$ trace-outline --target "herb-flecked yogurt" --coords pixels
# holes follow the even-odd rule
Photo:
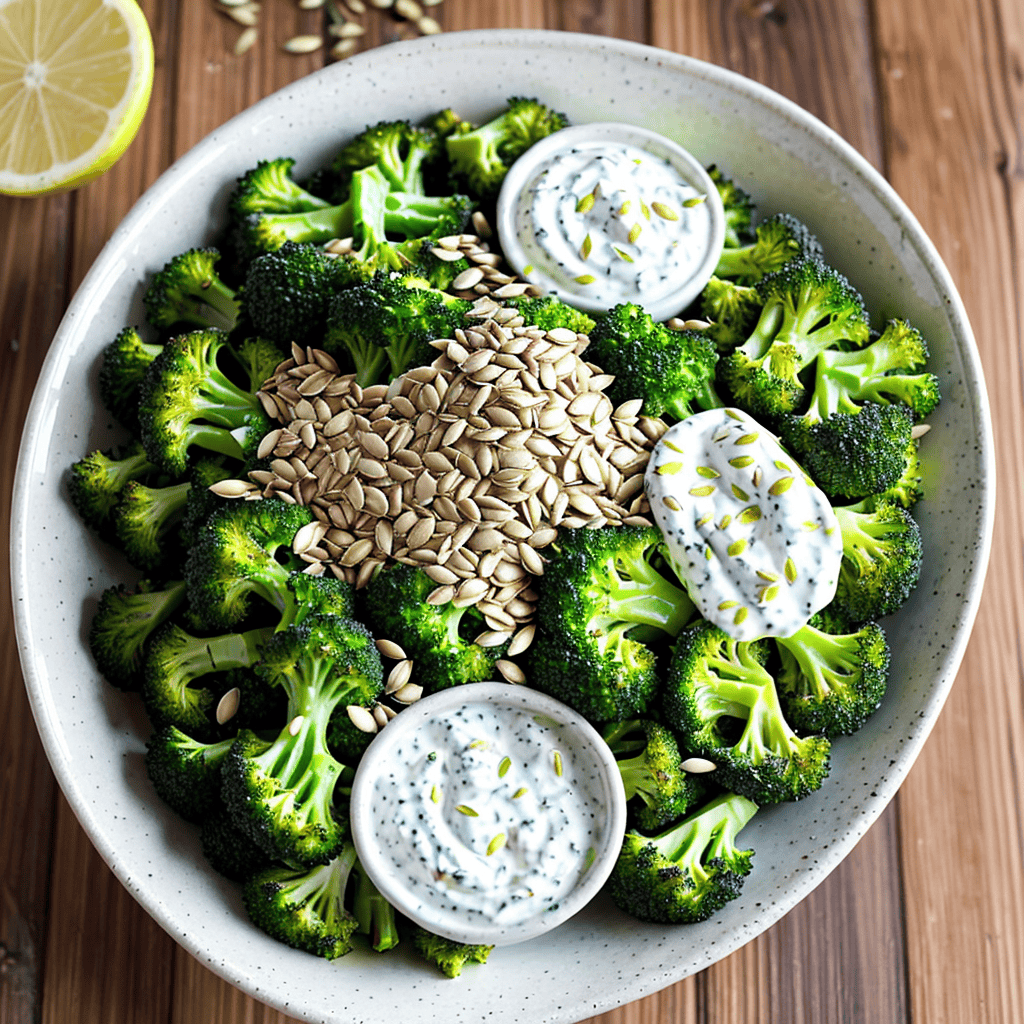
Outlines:
[[[622,302],[638,302],[657,319],[665,319],[683,309],[706,282],[721,250],[721,206],[718,193],[702,167],[685,151],[664,137],[629,126],[598,124],[565,129],[536,144],[513,165],[499,199],[498,222],[503,250],[522,277],[572,304],[591,311],[602,311]]]
[[[556,706],[550,698],[509,684],[492,683],[461,687],[429,697],[391,722],[366,753],[376,755],[377,743],[388,746],[386,756],[371,757],[372,781],[358,777],[353,790],[353,836],[362,861],[378,887],[405,914],[432,931],[462,941],[508,943],[553,926],[580,906],[580,888],[607,852],[621,784],[614,764],[594,757],[594,744],[581,742],[580,724],[535,706],[537,698]],[[444,707],[414,722],[402,720],[440,698]],[[498,699],[478,699],[478,687],[497,688]]]

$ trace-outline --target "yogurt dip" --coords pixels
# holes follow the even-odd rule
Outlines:
[[[625,800],[617,766],[598,734],[574,712],[541,693],[502,683],[484,683],[444,690],[408,709],[376,737],[360,763],[352,794],[352,834],[361,861],[377,887],[399,910],[431,931],[461,941],[507,944],[551,928],[582,907],[603,883],[614,862],[624,828]]]
[[[509,169],[498,202],[498,230],[505,256],[522,278],[582,309],[602,312],[621,302],[636,302],[661,321],[681,311],[699,292],[715,268],[724,236],[724,215],[717,189],[702,167],[689,153],[667,138],[634,126],[602,123],[565,128],[534,145]]]

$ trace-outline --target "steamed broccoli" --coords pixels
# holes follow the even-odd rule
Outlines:
[[[112,525],[121,549],[134,567],[151,573],[160,568],[167,559],[177,556],[164,547],[167,539],[173,536],[183,517],[187,498],[192,485],[186,480],[162,487],[150,487],[138,481],[130,481],[122,491],[112,512]]]
[[[567,126],[567,118],[534,99],[515,97],[508,99],[507,108],[502,114],[469,132],[448,135],[445,145],[454,176],[474,197],[489,198],[496,196],[511,164],[536,142]]]
[[[143,378],[149,366],[162,349],[162,345],[144,342],[136,327],[126,327],[103,349],[99,371],[99,393],[105,408],[123,425],[134,432],[138,426],[138,412],[139,390]]]
[[[487,628],[482,616],[475,608],[450,602],[440,605],[428,603],[427,598],[438,585],[421,568],[399,564],[378,572],[365,588],[362,609],[368,623],[379,636],[400,638],[402,646],[415,663],[418,683],[431,692],[466,683],[492,679],[495,663],[507,652],[508,642],[494,647],[484,647],[474,642],[474,638]]]
[[[607,885],[607,891],[618,907],[640,920],[663,923],[691,923],[705,920],[737,896],[752,865],[753,851],[737,849],[737,835],[758,810],[757,805],[741,795],[726,792],[676,824],[650,839],[634,831],[627,832]]]
[[[270,426],[256,393],[280,357],[268,342],[248,341],[237,352],[227,342],[227,336],[218,330],[192,331],[168,342],[146,372],[142,385],[139,412],[143,446],[150,460],[174,475],[184,474],[189,453],[193,446],[244,461]],[[245,376],[244,384],[236,383],[228,374],[228,363],[237,376]]]
[[[546,331],[562,328],[589,336],[595,328],[595,320],[585,313],[570,306],[551,295],[533,296],[526,295],[501,300],[506,304],[516,307],[526,324],[538,327]]]
[[[855,732],[878,706],[885,692],[888,680],[889,650],[884,633],[877,624],[870,622],[848,632],[837,634],[825,629],[825,616],[816,616],[791,636],[773,638],[781,657],[781,667],[778,673],[778,689],[787,715],[795,727],[807,732],[820,733],[829,738]]]
[[[150,459],[141,443],[134,441],[125,446],[93,451],[70,467],[68,479],[68,491],[73,507],[88,526],[104,534],[110,526],[110,516],[124,489],[131,482],[136,480],[154,483],[167,481],[162,479],[158,466]]]
[[[616,306],[598,320],[590,335],[589,357],[616,378],[608,390],[609,399],[616,405],[635,398],[643,398],[643,414],[652,417],[670,416],[682,420],[700,409],[720,407],[722,403],[715,393],[713,383],[718,354],[712,341],[702,332],[690,330],[674,331],[657,322],[637,304],[625,303]]]
[[[243,901],[252,921],[270,936],[290,946],[330,960],[349,952],[352,948],[352,938],[358,927],[358,922],[346,905],[346,892],[356,860],[355,847],[347,841],[334,858],[323,864],[311,867],[275,865],[253,877],[243,886]]]
[[[701,315],[711,323],[706,332],[713,340],[719,352],[728,352],[748,338],[756,323],[762,308],[762,301],[755,286],[742,285],[726,279],[712,276],[700,295]]]
[[[739,642],[704,619],[680,633],[661,696],[661,704],[667,724],[674,729],[685,753],[705,758],[716,764],[715,781],[764,805],[799,799],[820,788],[828,772],[830,743],[824,736],[799,737],[784,716],[774,680],[764,665],[769,650],[765,641]]]
[[[725,230],[724,247],[728,249],[737,249],[750,241],[753,234],[753,222],[754,204],[751,196],[723,173],[716,165],[710,165],[706,169],[720,196],[725,214]]]
[[[396,911],[380,893],[358,860],[355,869],[355,891],[352,903],[352,912],[358,921],[358,931],[368,937],[371,948],[378,952],[382,952],[392,948],[398,944],[399,940]]]
[[[160,588],[148,580],[142,580],[132,590],[122,583],[104,591],[91,624],[88,643],[92,654],[101,673],[112,684],[124,690],[136,690],[141,686],[144,651],[150,637],[162,625],[183,605],[186,595],[185,581],[171,581]]]
[[[412,942],[414,948],[420,956],[440,969],[447,978],[459,977],[467,964],[473,963],[482,964],[486,962],[493,948],[488,945],[463,943],[436,935],[417,925],[413,931]]]
[[[259,661],[261,645],[269,638],[270,628],[257,629],[211,637],[196,637],[174,623],[166,623],[152,636],[145,654],[143,669],[142,698],[150,720],[157,730],[172,725],[199,739],[212,738],[216,730],[209,714],[219,696],[227,687],[214,688],[208,685],[210,677],[233,669],[253,667]]]
[[[323,346],[326,351],[351,363],[358,383],[363,386],[378,382],[386,372],[393,378],[415,366],[430,364],[437,354],[428,343],[437,338],[451,337],[454,330],[461,326],[472,303],[431,287],[425,279],[414,276],[382,273],[366,284],[352,287],[338,293],[330,302],[327,333]]]
[[[834,602],[855,624],[895,613],[909,597],[919,580],[923,554],[923,546],[920,528],[907,510],[893,500],[869,499],[850,506],[838,506],[834,509],[843,538],[843,554]]]
[[[383,671],[379,653],[368,629],[355,621],[332,615],[315,615],[275,633],[262,646],[257,671],[266,681],[283,688],[288,697],[288,722],[274,740],[265,740],[252,731],[241,729],[223,767],[223,795],[233,821],[273,858],[299,864],[326,864],[342,850],[346,828],[334,805],[335,788],[346,767],[335,759],[327,747],[327,726],[336,706],[371,706],[383,688]]]
[[[204,858],[220,874],[238,883],[245,883],[271,866],[271,862],[263,850],[233,824],[224,807],[218,790],[218,798],[215,808],[200,821],[200,841]]]
[[[207,744],[196,740],[175,726],[171,725],[159,729],[147,742],[144,760],[148,775],[159,797],[181,817],[192,822],[199,822],[222,809],[220,801],[220,768],[233,742],[233,737]]]
[[[615,754],[628,802],[636,798],[634,817],[637,828],[646,833],[663,828],[680,818],[704,795],[707,787],[701,776],[684,772],[677,741],[671,731],[663,725],[650,720],[633,720],[608,726],[601,734]]]
[[[409,121],[395,121],[383,121],[368,127],[344,145],[331,163],[331,170],[338,182],[337,198],[343,199],[347,196],[349,183],[354,172],[374,166],[384,175],[391,191],[424,194],[423,168],[425,163],[436,160],[443,146],[441,138],[432,128],[413,126]]]
[[[193,248],[172,258],[153,278],[143,297],[147,320],[156,327],[165,328],[182,325],[231,331],[238,322],[239,302],[236,292],[225,284],[217,274],[216,267],[221,255],[216,248]]]
[[[803,403],[805,388],[799,374],[825,349],[855,347],[865,344],[869,335],[868,317],[862,298],[843,275],[816,258],[801,257],[789,261],[780,269],[761,279],[757,289],[764,304],[751,335],[723,359],[722,373],[738,404],[753,415],[772,419],[798,409]]]
[[[272,499],[248,502],[234,502],[220,506],[209,515],[188,554],[185,565],[191,615],[202,628],[210,630],[230,629],[245,619],[250,612],[252,596],[261,599],[279,616],[277,624],[279,629],[299,619],[310,610],[309,598],[317,595],[324,600],[334,589],[343,595],[340,600],[349,601],[347,584],[329,578],[317,585],[323,592],[314,590],[302,570],[306,565],[291,551],[294,538],[299,529],[313,521],[313,514],[308,507]]]
[[[714,273],[718,277],[738,280],[742,284],[754,284],[767,275],[778,270],[791,260],[801,257],[819,259],[823,256],[820,244],[804,223],[789,214],[776,214],[756,226],[754,240],[736,247],[726,245],[721,254]]]
[[[331,204],[301,187],[292,177],[293,159],[282,157],[271,160],[261,161],[238,179],[229,199],[229,210],[233,217],[242,218],[267,213],[277,214],[306,212],[326,208]]]
[[[656,652],[646,644],[675,637],[694,614],[693,602],[667,569],[660,532],[652,527],[608,527],[590,530],[563,530],[550,553],[549,562],[541,579],[537,615],[540,631],[528,654],[530,684],[567,703],[593,723],[605,723],[641,716],[657,687]]]

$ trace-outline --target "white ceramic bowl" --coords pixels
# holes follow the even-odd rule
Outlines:
[[[718,960],[771,925],[823,880],[881,813],[914,762],[953,681],[977,609],[990,541],[994,494],[992,442],[986,395],[971,330],[948,272],[911,213],[874,169],[830,129],[772,91],[720,68],[637,44],[577,34],[513,31],[446,34],[369,51],[289,86],[214,132],[159,179],[118,228],[75,296],[45,362],[27,419],[14,489],[11,544],[15,618],[26,683],[41,737],[62,790],[105,861],[142,904],[177,941],[228,981],[293,1016],[319,1022],[375,1022],[395,1011],[422,1024],[479,1020],[484,1012],[493,1024],[572,1022],[651,993]],[[600,899],[551,934],[493,953],[490,962],[451,982],[401,949],[389,955],[356,952],[331,964],[281,946],[248,924],[236,888],[204,867],[196,836],[159,803],[147,781],[141,758],[148,729],[140,706],[100,680],[84,641],[101,590],[126,576],[125,566],[85,531],[68,504],[63,482],[68,464],[116,437],[96,398],[97,355],[124,324],[142,322],[142,281],[176,252],[211,239],[235,177],[261,159],[291,153],[301,176],[329,157],[342,139],[383,117],[421,117],[449,104],[476,121],[494,115],[510,95],[535,95],[564,110],[571,121],[630,120],[677,139],[705,163],[715,162],[754,194],[762,214],[789,210],[818,233],[828,258],[860,287],[877,322],[896,313],[910,318],[926,335],[945,395],[923,449],[929,497],[918,508],[927,554],[919,591],[893,623],[892,687],[880,710],[856,736],[836,742],[831,779],[809,800],[761,812],[742,835],[756,851],[756,865],[739,898],[702,925],[674,928],[638,924]]]
[[[626,798],[617,761],[598,731],[572,709],[538,690],[502,682],[482,682],[441,690],[407,708],[374,738],[360,760],[352,786],[350,817],[353,840],[362,866],[380,891],[398,911],[430,931],[464,943],[502,946],[515,944],[545,934],[579,913],[599,892],[614,866],[626,824]],[[509,793],[523,785],[536,792],[539,770],[554,780],[554,764],[545,758],[557,748],[563,789],[571,797],[570,809],[589,831],[585,842],[593,857],[579,875],[559,859],[559,876],[535,875],[540,883],[558,885],[530,900],[511,901],[506,920],[483,910],[474,894],[452,900],[429,880],[429,866],[417,872],[409,869],[423,847],[409,844],[410,816],[423,805],[431,809],[426,818],[440,822],[430,834],[461,848],[460,838],[480,858],[481,835],[457,809],[466,779],[459,767],[467,734],[450,726],[459,718],[472,720],[489,738],[481,743],[493,750],[480,753],[492,767],[502,754],[512,754],[513,765],[494,784]],[[422,743],[438,746],[432,752],[445,780],[421,803],[414,803],[416,789],[424,785]],[[496,791],[485,800],[488,805],[502,804]],[[473,855],[455,861],[472,868]],[[479,799],[479,773],[471,788]],[[515,889],[530,882],[527,874]],[[399,831],[398,819],[405,816],[404,827]],[[496,820],[508,820],[503,812]]]

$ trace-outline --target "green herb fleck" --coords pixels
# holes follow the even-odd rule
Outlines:
[[[431,790],[431,794],[430,794],[432,802],[437,803],[440,801],[440,790],[435,784]]]
[[[518,799],[526,795],[528,791],[527,787],[521,787],[514,792],[511,799]]]
[[[563,764],[562,757],[559,751],[555,751],[553,757],[553,764],[556,775],[560,777],[563,775]]]
[[[613,246],[614,252],[622,259],[627,262],[632,263],[634,262],[634,259],[627,253],[623,250]]]

